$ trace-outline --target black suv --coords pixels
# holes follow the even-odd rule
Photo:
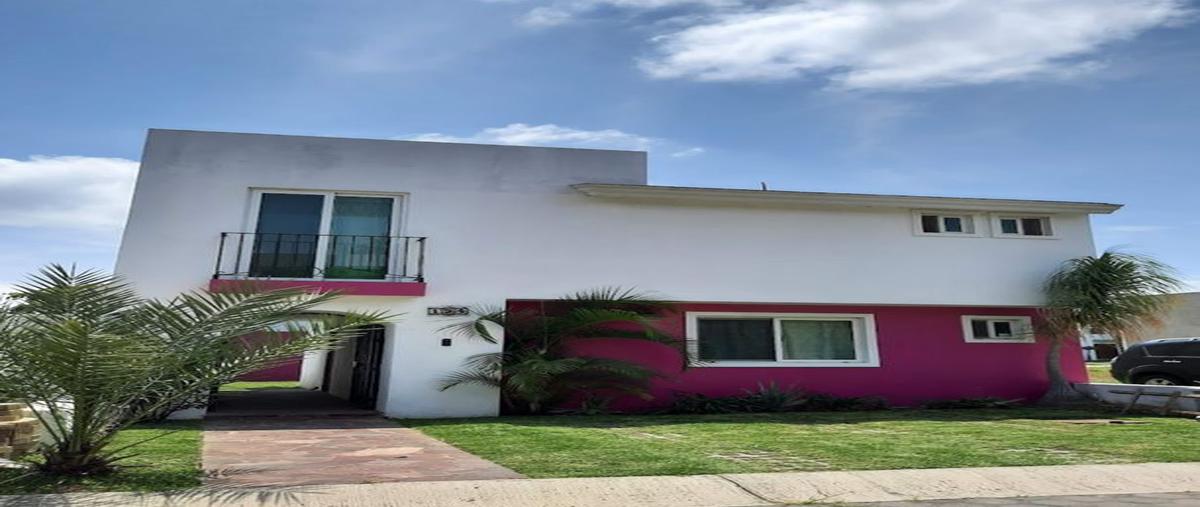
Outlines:
[[[1113,377],[1125,383],[1159,385],[1200,385],[1200,338],[1172,338],[1153,340],[1134,344],[1112,361],[1111,370]]]

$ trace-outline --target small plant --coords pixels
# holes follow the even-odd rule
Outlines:
[[[883,410],[890,407],[886,400],[880,397],[869,396],[867,397],[840,397],[823,394],[817,394],[810,397],[806,406],[807,411],[864,411]]]
[[[593,392],[589,392],[580,402],[578,408],[557,410],[553,413],[572,415],[607,415],[615,413],[610,408],[612,397],[599,395]]]
[[[712,397],[701,394],[691,393],[676,393],[672,405],[667,409],[667,413],[680,414],[718,414],[743,412],[743,405],[738,397]]]
[[[665,412],[677,414],[706,414],[823,411],[856,411],[879,410],[889,408],[886,400],[876,397],[838,397],[833,395],[808,393],[793,387],[781,388],[772,382],[765,385],[759,384],[757,389],[746,389],[741,396],[713,397],[696,393],[676,393],[673,403]]]
[[[740,398],[744,411],[751,412],[788,412],[798,410],[810,400],[805,393],[792,387],[786,388],[780,388],[773,381],[765,385],[759,382],[757,390],[745,389],[745,395]]]
[[[497,388],[507,412],[537,414],[552,410],[581,393],[593,390],[623,393],[650,400],[650,383],[662,373],[626,360],[576,355],[570,346],[591,340],[626,339],[663,344],[676,350],[684,368],[692,362],[683,341],[661,331],[654,325],[661,315],[674,309],[670,303],[628,289],[603,288],[573,294],[551,301],[540,301],[526,308],[477,309],[467,320],[443,328],[451,333],[495,344],[503,343],[503,350],[468,357],[462,369],[445,376],[440,389],[445,390],[468,384]]]
[[[928,409],[971,409],[1012,408],[1022,401],[1018,399],[1008,400],[992,397],[984,397],[980,398],[966,398],[947,400],[933,400],[922,403],[921,408]]]

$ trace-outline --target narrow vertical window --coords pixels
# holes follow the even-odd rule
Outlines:
[[[922,231],[926,233],[937,233],[941,232],[939,222],[939,217],[935,215],[921,215],[921,221]]]
[[[325,273],[325,278],[346,279],[382,279],[387,275],[390,243],[393,198],[336,196],[334,200],[330,229],[329,252]]]
[[[1016,219],[1010,219],[1006,218],[1000,220],[1001,232],[1005,234],[1019,234],[1018,223]]]
[[[943,220],[945,232],[949,232],[960,233],[964,232],[963,223],[963,219],[960,217],[944,217]]]
[[[1025,236],[1041,236],[1045,235],[1042,218],[1023,218],[1021,221],[1022,228]]]
[[[978,339],[987,339],[991,337],[988,322],[987,320],[979,319],[971,320],[972,336]]]

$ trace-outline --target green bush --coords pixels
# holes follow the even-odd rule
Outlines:
[[[714,397],[696,393],[676,393],[672,404],[665,412],[679,414],[759,413],[768,412],[828,411],[870,410],[879,410],[888,408],[886,401],[877,397],[839,397],[827,394],[809,393],[791,386],[782,388],[772,382],[764,385],[760,383],[756,389],[745,389],[743,395],[736,396]]]
[[[930,409],[970,409],[993,408],[1012,408],[1022,400],[1006,400],[1001,398],[989,397],[983,397],[979,398],[966,398],[947,400],[933,400],[922,403],[921,408]]]

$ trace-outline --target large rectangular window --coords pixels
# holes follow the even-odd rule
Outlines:
[[[349,195],[331,192],[304,192],[264,191],[255,193],[257,214],[252,239],[248,274],[253,277],[351,279],[369,280],[386,278],[389,274],[393,256],[399,198],[394,196]]]
[[[694,354],[708,366],[879,366],[873,316],[867,314],[779,314],[700,312],[689,312],[687,316],[689,346]]]

